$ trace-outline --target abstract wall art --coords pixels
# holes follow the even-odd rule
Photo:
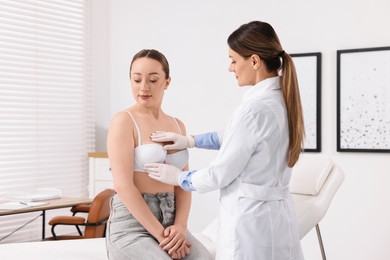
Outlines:
[[[342,152],[390,152],[390,47],[378,47],[374,48],[339,50],[337,52],[337,151]]]
[[[303,111],[305,129],[304,152],[321,152],[321,53],[316,52],[314,53],[304,53],[290,54],[294,62],[296,68]]]

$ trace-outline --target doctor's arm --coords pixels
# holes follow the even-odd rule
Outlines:
[[[173,185],[180,185],[184,190],[191,191],[207,192],[220,189],[228,185],[242,173],[254,151],[259,141],[256,122],[252,115],[245,114],[233,122],[230,126],[229,130],[224,137],[224,142],[219,151],[217,156],[212,162],[210,166],[199,170],[182,171],[174,166],[165,164],[159,164],[153,163],[149,164],[145,164],[145,169],[151,178]]]
[[[182,186],[188,185],[191,188],[201,193],[221,189],[227,186],[237,178],[244,170],[256,150],[261,147],[264,141],[265,133],[269,131],[265,118],[261,115],[256,113],[254,114],[243,109],[234,115],[225,132],[224,141],[216,157],[209,166],[193,172],[185,172],[184,176],[180,174],[179,178]],[[260,127],[258,122],[262,122]]]

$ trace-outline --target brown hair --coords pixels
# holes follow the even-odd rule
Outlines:
[[[166,58],[162,53],[156,50],[152,49],[143,49],[134,55],[130,65],[130,79],[131,77],[131,72],[132,66],[135,60],[145,57],[156,60],[157,61],[162,65],[164,73],[165,73],[165,77],[167,80],[170,76],[170,72],[168,60]]]
[[[286,103],[289,129],[289,155],[288,166],[293,167],[297,161],[302,150],[304,134],[304,124],[298,82],[295,67],[292,58],[283,50],[278,37],[271,25],[265,22],[257,21],[253,21],[242,25],[229,36],[227,41],[230,48],[242,56],[248,58],[255,54],[259,56],[264,62],[269,72],[281,70],[281,82],[283,95]]]

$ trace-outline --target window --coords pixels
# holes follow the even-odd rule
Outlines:
[[[38,188],[52,187],[61,189],[63,196],[84,197],[88,196],[88,152],[93,151],[95,143],[89,49],[89,4],[87,0],[25,0],[15,1],[0,0],[0,200],[12,193],[23,192],[32,192]],[[19,241],[40,240],[41,223],[40,219],[31,223],[11,236],[1,240],[5,236],[40,213],[0,216],[0,243]],[[59,215],[47,211],[47,220],[51,218],[50,214]]]

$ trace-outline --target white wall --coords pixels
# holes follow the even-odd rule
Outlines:
[[[322,84],[322,152],[330,154],[345,172],[346,178],[325,217],[320,224],[328,259],[341,260],[349,259],[360,260],[374,259],[379,260],[390,260],[390,222],[390,188],[390,154],[336,153],[336,50],[385,46],[390,46],[390,2],[386,0],[358,1],[349,0],[341,1],[331,0],[319,2],[306,0],[298,1],[243,1],[212,1],[200,0],[191,2],[178,0],[156,1],[101,0],[92,2],[96,10],[100,10],[103,18],[93,26],[101,25],[98,36],[103,43],[94,50],[103,64],[96,64],[94,77],[96,81],[96,121],[98,125],[97,150],[105,150],[105,137],[110,117],[116,112],[133,104],[128,77],[129,62],[137,51],[144,48],[154,48],[164,52],[171,64],[172,83],[167,92],[163,106],[165,111],[183,120],[189,133],[198,133],[209,130],[223,129],[231,113],[240,101],[244,90],[237,88],[234,76],[227,72],[228,63],[226,39],[230,33],[243,23],[253,20],[262,20],[271,23],[277,32],[287,53],[322,52],[323,57]],[[189,226],[193,232],[200,231],[217,213],[218,191],[210,194],[194,194]],[[321,259],[314,230],[301,240],[306,258],[312,260]],[[191,150],[191,168],[199,168],[206,165],[215,156],[215,152]]]

